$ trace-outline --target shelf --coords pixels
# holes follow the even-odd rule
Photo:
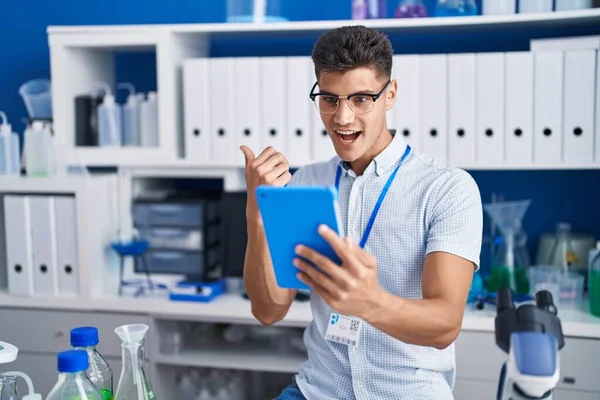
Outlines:
[[[49,297],[29,297],[13,296],[0,291],[0,307],[51,309],[147,314],[164,319],[213,322],[218,323],[260,324],[252,315],[249,301],[236,294],[229,293],[222,296],[209,303],[175,302],[158,298],[147,298],[139,299],[112,297],[89,299]],[[600,339],[600,318],[594,316],[583,310],[565,309],[559,309],[559,316],[562,322],[563,332],[566,336],[585,338]],[[463,320],[462,329],[469,331],[494,332],[495,307],[489,306],[484,310],[474,310],[468,306]],[[286,317],[275,325],[294,327],[306,327],[312,320],[312,314],[309,302],[294,302]]]
[[[224,343],[219,346],[211,346],[207,349],[185,350],[176,355],[167,355],[161,354],[156,356],[154,361],[159,364],[168,365],[198,367],[204,367],[253,371],[280,372],[297,373],[300,366],[306,359],[306,355],[299,353],[278,353],[267,347],[263,346],[243,347]]]
[[[462,17],[399,19],[349,20],[281,22],[257,24],[245,23],[223,23],[160,25],[91,26],[50,26],[47,31],[51,35],[104,34],[118,34],[122,35],[164,33],[187,34],[224,34],[273,33],[279,35],[283,32],[289,33],[318,32],[345,25],[354,24],[360,24],[389,31],[406,29],[432,31],[438,32],[442,29],[460,30],[465,28],[475,30],[486,28],[514,29],[520,26],[535,27],[543,26],[564,27],[573,27],[579,25],[592,24],[600,22],[600,9],[589,9],[569,11],[504,15],[489,15]]]

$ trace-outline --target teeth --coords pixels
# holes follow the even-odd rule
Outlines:
[[[338,134],[343,135],[351,135],[357,133],[357,131],[336,131]]]

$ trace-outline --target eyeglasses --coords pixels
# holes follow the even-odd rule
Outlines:
[[[356,114],[366,114],[372,111],[375,102],[385,91],[391,82],[390,79],[380,92],[376,94],[362,93],[357,93],[346,96],[340,96],[325,92],[321,92],[313,93],[318,84],[318,81],[314,84],[309,95],[318,111],[323,114],[333,114],[339,109],[340,99],[347,99],[350,109]]]

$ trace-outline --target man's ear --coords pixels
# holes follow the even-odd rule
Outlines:
[[[386,111],[391,110],[396,100],[397,94],[397,82],[394,78],[389,84],[387,89],[384,94],[385,101],[386,106],[385,107]]]

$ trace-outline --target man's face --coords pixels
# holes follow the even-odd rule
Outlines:
[[[344,160],[348,162],[371,159],[386,147],[389,139],[383,133],[387,132],[386,111],[391,109],[395,100],[397,83],[393,80],[381,95],[374,103],[369,96],[354,96],[350,100],[343,98],[339,100],[339,105],[336,112],[332,114],[320,114],[324,125],[334,145],[336,153]],[[319,81],[319,92],[342,96],[347,96],[355,94],[378,94],[388,82],[387,78],[378,78],[374,70],[365,67],[351,70],[344,73],[321,73]],[[372,103],[372,109],[366,113],[361,112],[361,108],[371,108],[367,105]],[[320,101],[324,101],[323,97]]]

